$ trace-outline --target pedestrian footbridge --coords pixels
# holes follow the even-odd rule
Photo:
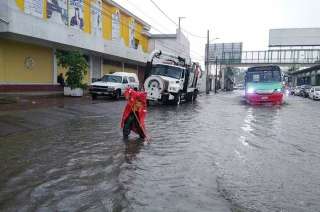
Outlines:
[[[320,48],[315,49],[274,49],[262,51],[253,51],[231,52],[223,52],[220,57],[210,58],[211,64],[215,63],[227,66],[234,67],[244,67],[260,65],[268,65],[272,64],[276,65],[287,66],[299,65],[307,67],[316,65],[320,63]]]

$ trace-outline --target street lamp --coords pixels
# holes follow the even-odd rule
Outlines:
[[[209,38],[209,29],[207,32],[207,37],[206,58],[206,94],[209,94],[209,73],[210,63],[209,54],[210,42],[212,42],[216,40],[221,39],[217,37],[211,40]],[[216,78],[215,80],[215,93],[216,91]],[[216,59],[217,61],[217,58]]]

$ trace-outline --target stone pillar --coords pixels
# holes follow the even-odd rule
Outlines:
[[[54,85],[57,84],[57,76],[58,76],[57,74],[58,70],[58,66],[56,54],[56,49],[53,48],[52,50],[53,64],[52,71],[53,69],[53,83]]]

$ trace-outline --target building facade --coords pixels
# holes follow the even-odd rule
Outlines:
[[[57,76],[61,73],[65,73],[64,69],[58,66],[55,52],[59,50],[79,50],[84,53],[88,61],[89,69],[85,80],[88,84],[105,74],[120,71],[134,72],[143,77],[143,67],[147,59],[149,50],[149,35],[150,25],[145,22],[111,0],[1,0],[0,5],[0,91],[54,89],[58,87]]]
[[[190,60],[190,43],[186,36],[178,29],[177,29],[175,34],[154,34],[150,35],[149,46],[149,48],[150,52],[154,50],[160,50],[171,53],[176,55],[188,59],[186,60]]]

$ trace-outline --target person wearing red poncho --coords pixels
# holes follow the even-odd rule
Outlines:
[[[130,88],[125,91],[124,97],[128,100],[128,101],[122,116],[121,127],[123,130],[123,135],[126,139],[127,138],[131,132],[132,131],[133,131],[138,134],[141,138],[145,139],[147,137],[145,127],[145,118],[147,110],[146,109],[146,98],[147,94],[144,92],[140,92],[134,90]]]

